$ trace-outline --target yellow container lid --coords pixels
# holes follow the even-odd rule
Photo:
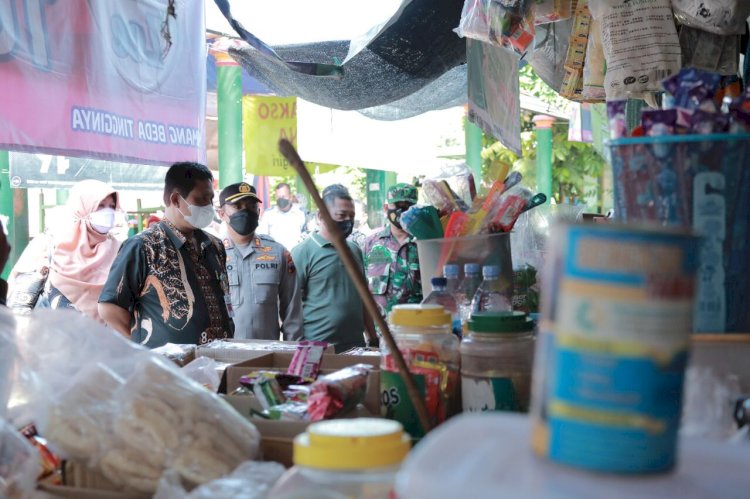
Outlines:
[[[396,421],[372,418],[358,418],[323,421],[311,424],[305,433],[298,435],[294,440],[293,458],[295,465],[328,470],[357,470],[395,466],[401,463],[410,450],[411,440],[409,435],[403,431],[403,426]]]
[[[414,327],[423,327],[448,326],[452,325],[452,320],[451,316],[444,308],[439,305],[433,304],[405,304],[393,306],[389,316],[389,323],[395,326]]]

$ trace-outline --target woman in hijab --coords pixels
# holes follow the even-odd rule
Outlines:
[[[50,267],[47,290],[47,295],[51,308],[74,308],[94,319],[100,320],[97,310],[98,298],[121,244],[109,234],[115,224],[116,211],[120,209],[118,193],[104,182],[93,180],[83,180],[72,188],[66,207],[66,212],[61,218],[59,229],[55,229],[51,239],[52,245]]]

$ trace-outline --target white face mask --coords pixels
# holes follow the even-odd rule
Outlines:
[[[187,222],[197,229],[203,229],[209,226],[214,219],[215,213],[213,205],[200,206],[192,205],[182,198],[188,206],[191,214],[187,215],[177,208],[183,216],[186,222]]]
[[[89,220],[93,229],[102,234],[107,234],[114,227],[115,215],[115,210],[111,208],[104,208],[89,214]]]

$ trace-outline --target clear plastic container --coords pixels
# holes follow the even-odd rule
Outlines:
[[[442,306],[445,310],[451,314],[452,324],[452,332],[460,338],[462,334],[462,329],[461,320],[458,307],[455,299],[448,289],[448,279],[443,277],[434,277],[432,280],[432,292],[422,300],[422,304],[434,304]]]
[[[472,301],[472,312],[504,312],[512,310],[512,286],[509,286],[500,279],[501,271],[499,266],[491,265],[485,265],[482,270],[483,280],[476,292]]]
[[[389,316],[389,325],[395,341],[416,381],[426,405],[432,426],[436,426],[458,411],[460,403],[458,392],[460,356],[459,347],[459,340],[451,331],[451,315],[438,305],[422,304],[420,305],[398,305],[393,308]],[[408,433],[417,438],[424,436],[424,432],[406,390],[404,382],[386,345],[383,343],[381,363],[381,401],[387,417],[401,422]]]
[[[528,412],[534,352],[534,323],[526,314],[519,312],[485,312],[472,315],[468,325],[469,332],[460,346],[461,358],[462,400],[463,410],[467,412],[504,410],[509,411]]]
[[[294,441],[294,466],[284,474],[268,495],[269,498],[279,499],[316,498],[324,499],[354,497],[358,498],[387,499],[393,497],[394,479],[401,463],[410,450],[410,436],[403,431],[402,425],[394,421],[371,418],[360,418],[324,421],[311,424],[306,432],[297,436]]]

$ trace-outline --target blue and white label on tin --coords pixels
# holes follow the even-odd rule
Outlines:
[[[725,186],[725,176],[719,172],[703,172],[695,175],[693,198],[693,228],[703,236],[700,253],[700,266],[698,272],[697,291],[695,313],[695,330],[701,332],[722,332],[726,330],[726,302],[724,260],[724,241],[726,237],[726,205],[724,196]]]
[[[560,263],[554,319],[542,332],[543,362],[546,366],[542,410],[534,412],[542,425],[535,436],[534,447],[552,459],[566,464],[604,472],[643,473],[668,470],[674,465],[684,372],[692,326],[698,251],[695,237],[630,230],[602,230],[573,226],[561,234],[565,247],[563,259]]]

